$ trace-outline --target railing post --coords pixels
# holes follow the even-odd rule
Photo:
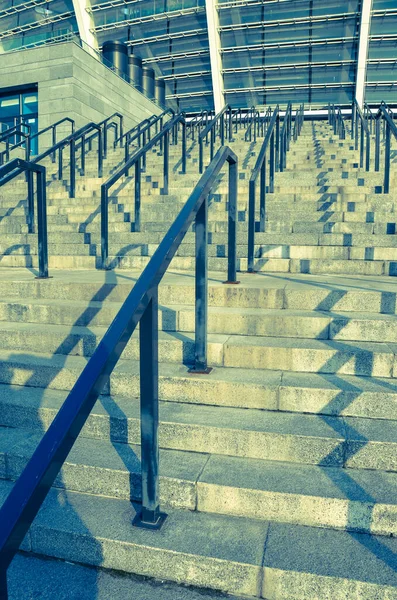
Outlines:
[[[368,172],[370,169],[370,144],[371,142],[370,133],[367,133],[366,136],[366,171]]]
[[[0,600],[8,600],[8,592],[7,575],[7,571],[2,569],[0,575]]]
[[[63,174],[63,149],[64,148],[60,147],[58,153],[58,180],[62,180]]]
[[[249,186],[249,195],[248,218],[248,272],[254,272],[254,256],[255,234],[255,181],[250,179]]]
[[[351,132],[351,139],[353,139],[355,134],[355,125],[357,114],[356,110],[356,106],[355,101],[353,101],[352,108],[352,113]]]
[[[229,125],[229,129],[228,134],[229,134],[228,138],[229,142],[232,142],[233,140],[232,121],[232,110],[233,109],[229,108],[228,119]]]
[[[138,233],[141,229],[141,160],[139,157],[135,164],[135,182],[134,199],[135,201],[134,206],[135,206],[134,213],[135,211],[134,220],[134,231]]]
[[[31,234],[35,232],[35,225],[34,212],[35,214],[34,205],[34,189],[33,172],[32,170],[28,170],[26,175],[27,177],[28,204],[28,220],[27,218],[28,232]]]
[[[70,143],[70,187],[69,194],[70,198],[75,198],[75,180],[76,176],[75,169],[75,141],[73,138]]]
[[[385,161],[384,184],[384,193],[389,193],[390,183],[390,161],[391,139],[391,129],[388,123],[386,123],[385,138]]]
[[[39,278],[48,278],[48,253],[47,230],[46,194],[46,171],[44,168],[43,171],[37,173],[37,210],[38,232],[38,249],[39,271]]]
[[[199,135],[199,173],[202,174],[203,172],[203,140]]]
[[[364,164],[364,125],[362,120],[360,118],[360,133],[361,137],[360,142],[360,168],[362,168]]]
[[[52,130],[52,146],[55,146],[56,142],[56,129],[53,125]],[[57,162],[56,161],[56,152],[54,151],[51,156],[52,162],[53,163]]]
[[[98,177],[101,178],[103,174],[103,159],[102,138],[102,132],[100,128],[98,131]]]
[[[186,124],[184,121],[182,124],[182,174],[186,174],[186,163],[187,159],[186,152]]]
[[[83,135],[81,139],[81,175],[84,176],[85,174],[85,135]]]
[[[106,186],[102,184],[101,189],[101,269],[107,269],[108,257],[108,190]]]
[[[214,126],[211,130],[210,139],[210,163],[213,159],[214,155],[214,151],[215,133],[215,129]]]
[[[271,135],[270,142],[270,146],[269,169],[269,191],[270,193],[274,193],[274,185],[275,163],[275,153],[274,134],[274,130]]]
[[[120,137],[120,147],[122,147],[123,139],[123,116],[120,116],[120,123],[119,127]]]
[[[28,137],[26,138],[25,139],[25,159],[28,163],[30,159],[30,138]]]
[[[235,284],[239,283],[236,278],[237,264],[236,228],[237,220],[237,203],[238,181],[238,158],[235,162],[229,161],[228,184],[228,278],[225,283]]]
[[[147,140],[146,131],[144,131],[142,135],[142,148],[146,146]],[[146,172],[146,153],[145,153],[142,158],[142,171],[145,172]]]
[[[265,231],[266,207],[266,156],[261,167],[260,176],[260,233]]]
[[[107,124],[105,121],[103,129],[103,158],[105,158],[106,160],[107,154]],[[99,153],[99,150],[98,151]]]
[[[207,309],[208,301],[207,248],[207,230],[208,208],[208,196],[203,201],[197,213],[195,223],[195,238],[196,260],[195,289],[195,363],[193,368],[188,372],[204,374],[208,374],[212,369],[207,367]]]
[[[164,146],[163,169],[163,194],[166,195],[168,194],[169,184],[169,132],[167,131],[164,135]],[[145,153],[144,157],[147,155]]]
[[[140,401],[141,423],[141,462],[142,484],[142,511],[133,519],[133,525],[138,527],[156,530],[160,529],[168,515],[160,512],[159,493],[159,444],[158,437],[159,415],[158,382],[158,287],[150,292],[150,300],[140,320],[139,338],[140,342]]]
[[[380,118],[377,118],[375,124],[375,170],[377,173],[380,169],[380,126],[381,128],[380,122]]]
[[[280,163],[280,121],[279,114],[277,115],[276,124],[276,142],[275,155],[275,159],[276,171],[279,171]]]

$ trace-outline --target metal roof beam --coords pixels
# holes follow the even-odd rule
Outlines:
[[[359,37],[356,81],[355,92],[355,99],[362,109],[364,102],[366,77],[369,43],[369,34],[370,30],[372,6],[373,0],[363,0],[361,10]]]
[[[99,60],[98,53],[99,49],[97,37],[95,33],[95,25],[91,11],[91,0],[73,0],[73,4],[80,37],[81,40],[90,54]]]
[[[216,4],[216,0],[205,0],[209,46],[213,90],[215,113],[217,113],[221,111],[225,104],[224,87],[222,71],[222,66],[221,43],[219,30],[220,26],[219,21],[219,16]]]

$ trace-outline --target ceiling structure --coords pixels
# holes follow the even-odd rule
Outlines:
[[[193,111],[213,108],[224,100],[235,107],[245,107],[304,102],[309,106],[323,106],[330,102],[349,104],[355,94],[356,81],[361,68],[366,66],[365,97],[366,102],[386,101],[397,105],[397,0],[106,0],[0,0],[0,51],[4,52],[62,40],[75,36],[98,48],[108,39],[125,41],[145,64],[155,68],[156,76],[165,79],[168,98],[176,101],[182,110]],[[365,29],[361,22],[365,7],[369,8],[368,44],[359,36]]]

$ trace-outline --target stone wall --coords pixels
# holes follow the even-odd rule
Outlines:
[[[39,112],[39,128],[42,129],[67,116],[75,118],[77,128],[90,121],[98,122],[117,111],[125,116],[125,127],[128,128],[153,114],[158,114],[162,111],[158,106],[122,79],[74,42],[69,42],[18,51],[1,55],[0,70],[0,89],[27,84],[38,84]],[[40,141],[40,152],[52,143],[48,136]],[[64,131],[60,131],[60,135],[70,133],[70,127],[66,126]]]

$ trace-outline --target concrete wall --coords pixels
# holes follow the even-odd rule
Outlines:
[[[70,41],[64,43],[2,54],[0,64],[0,89],[14,86],[38,83],[39,111],[39,128],[43,129],[56,121],[68,116],[75,119],[77,128],[90,121],[98,122],[117,111],[125,116],[125,127],[130,127],[151,115],[160,113],[161,109],[75,43]],[[51,144],[50,138],[40,142],[40,151]],[[70,128],[66,127],[64,133],[69,133]]]

